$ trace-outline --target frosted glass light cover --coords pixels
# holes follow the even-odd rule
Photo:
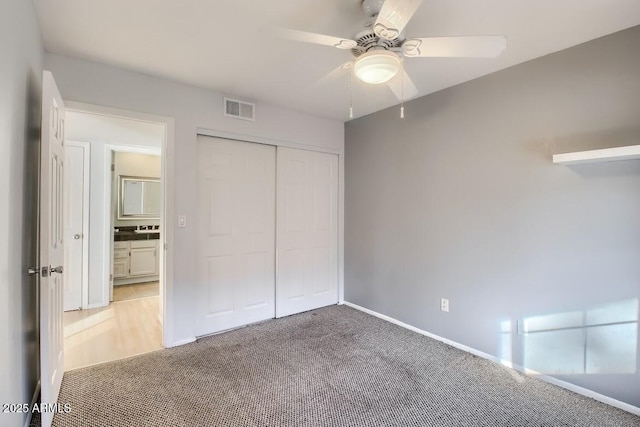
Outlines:
[[[357,78],[366,83],[371,84],[379,84],[386,83],[398,74],[401,66],[400,59],[392,52],[380,50],[368,52],[359,57],[354,64],[354,72]]]

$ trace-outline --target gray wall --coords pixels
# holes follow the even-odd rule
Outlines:
[[[412,101],[406,107],[406,119],[399,119],[399,106],[349,122],[346,127],[345,299],[451,340],[527,367],[546,358],[548,372],[564,380],[636,406],[640,406],[640,383],[637,326],[640,289],[640,160],[568,167],[551,164],[551,154],[582,149],[601,148],[640,143],[640,27],[636,27]],[[517,333],[517,325],[534,316],[553,315],[546,319],[552,330],[563,325],[576,326],[567,319],[577,314],[592,323],[627,320],[626,326],[599,329],[590,327],[588,364],[600,357],[599,366],[583,367],[575,338],[585,333],[582,329],[528,336]],[[439,298],[450,298],[450,313],[439,312]],[[622,348],[622,354],[608,352],[607,348]]]
[[[39,150],[41,90],[43,50],[39,31],[31,2],[22,0],[3,0],[0,4],[0,89],[0,322],[0,403],[30,403],[38,380],[37,282],[24,274],[27,267],[36,265],[37,197],[37,185]],[[0,426],[21,426],[26,418],[25,414],[6,414],[0,412]]]

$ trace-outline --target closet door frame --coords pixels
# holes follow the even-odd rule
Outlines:
[[[315,146],[293,142],[259,137],[231,132],[222,131],[204,128],[196,128],[197,135],[214,137],[219,138],[270,145],[278,147],[283,147],[338,155],[338,228],[337,268],[338,276],[337,280],[338,290],[338,304],[344,304],[344,187],[344,145],[341,149],[336,148]],[[276,255],[278,249],[276,246]],[[276,274],[277,272],[277,263],[276,265]]]

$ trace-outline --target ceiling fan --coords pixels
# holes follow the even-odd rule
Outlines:
[[[361,0],[361,7],[368,19],[365,25],[367,29],[356,34],[354,39],[349,39],[288,29],[279,30],[279,36],[292,40],[329,46],[351,51],[355,59],[339,67],[339,69],[352,68],[352,74],[364,83],[376,85],[387,83],[400,102],[412,97],[419,93],[411,79],[404,71],[402,58],[427,57],[497,57],[506,47],[506,38],[502,36],[471,36],[447,37],[405,38],[403,31],[423,0]]]

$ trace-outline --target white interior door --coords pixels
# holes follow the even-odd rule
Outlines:
[[[40,263],[41,267],[40,282],[40,341],[41,363],[41,403],[46,404],[56,403],[64,371],[63,342],[63,272],[64,254],[63,237],[64,229],[63,184],[65,157],[63,144],[65,111],[63,102],[51,73],[45,70],[43,78],[43,94],[40,181]],[[41,418],[43,427],[51,426],[53,418],[53,412],[43,412]]]
[[[278,251],[276,316],[280,317],[338,303],[338,274],[337,261],[338,239],[338,155],[279,147],[277,151],[277,243]]]
[[[65,146],[65,184],[64,188],[65,210],[65,227],[64,231],[65,243],[64,300],[64,310],[67,311],[80,309],[87,304],[83,302],[83,291],[86,287],[88,279],[88,216],[89,186],[90,148],[88,143],[67,142]]]
[[[199,236],[198,261],[198,319],[195,333],[200,336],[274,317],[275,283],[275,147],[251,143],[199,136],[198,141],[198,221],[197,232]]]

